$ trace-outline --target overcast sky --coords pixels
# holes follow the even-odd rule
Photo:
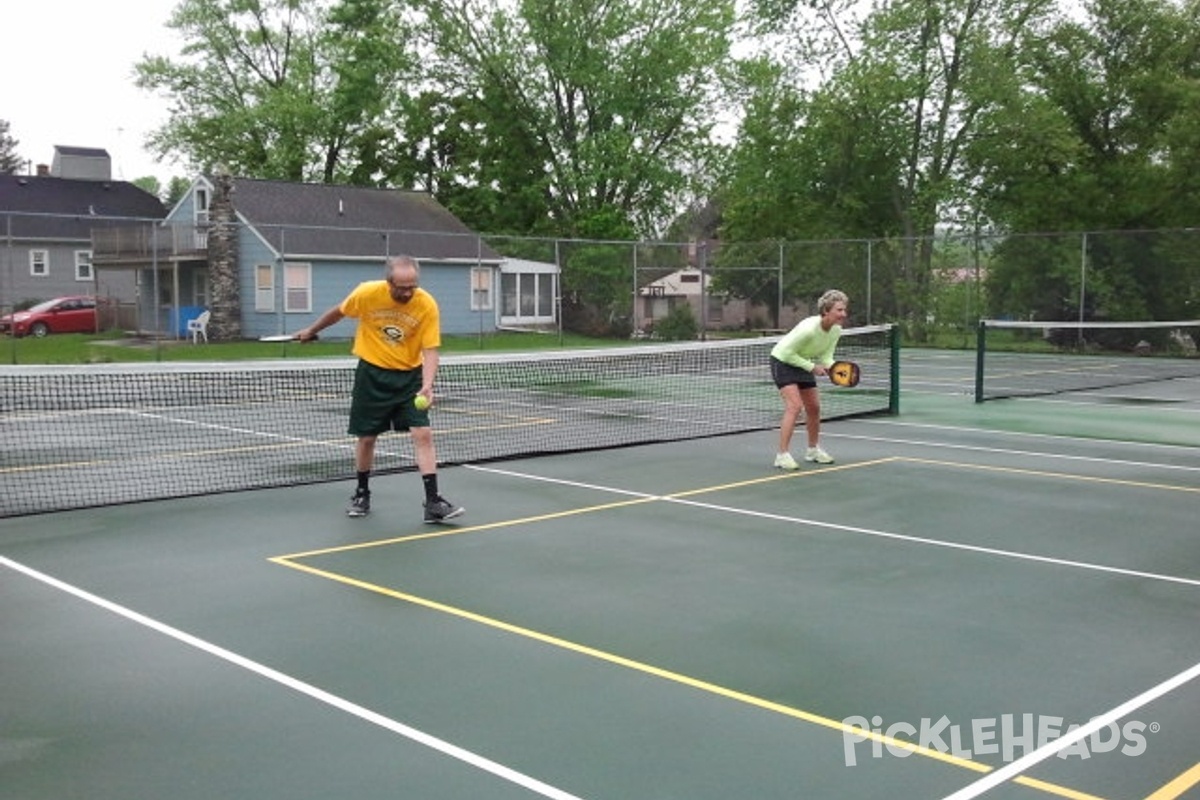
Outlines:
[[[172,162],[160,163],[142,148],[145,136],[165,120],[163,103],[134,85],[133,66],[146,54],[176,56],[179,42],[165,24],[178,0],[121,0],[112,3],[95,0],[28,0],[4,4],[3,19],[4,36],[0,49],[0,119],[8,121],[18,156],[34,164],[51,164],[55,144],[103,148],[111,155],[115,179],[130,180],[154,174],[165,186],[174,175],[186,176],[183,167]]]

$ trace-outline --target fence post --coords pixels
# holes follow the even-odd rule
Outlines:
[[[784,276],[784,243],[781,239],[778,245],[777,279],[777,305],[775,323],[774,327],[779,328],[784,327],[782,314],[783,310]]]
[[[1086,279],[1087,247],[1087,232],[1082,232],[1081,247],[1081,270],[1080,285],[1079,308],[1079,322],[1085,321],[1085,303],[1086,295],[1085,291]],[[1081,341],[1083,335],[1081,329],[1079,334]]]
[[[975,403],[981,403],[984,401],[984,359],[986,347],[986,320],[980,318],[977,329],[976,357],[975,396]]]

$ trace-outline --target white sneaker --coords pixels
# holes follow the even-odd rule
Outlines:
[[[796,470],[801,467],[795,460],[789,452],[778,453],[774,462],[774,467],[786,470]]]
[[[807,448],[804,457],[806,461],[824,464],[834,463],[834,459],[819,446]]]

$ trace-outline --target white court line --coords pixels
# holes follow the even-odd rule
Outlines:
[[[465,469],[522,479],[533,480],[538,482],[556,484],[620,495],[646,499],[663,499],[659,495],[569,480],[534,475],[526,473],[492,467],[470,464],[464,464]]]
[[[1066,405],[1101,406],[1113,407],[1114,404],[1101,401],[1089,401],[1085,399],[1068,399],[1041,397],[1022,397],[1020,398],[1008,398],[1022,402],[1036,402]],[[1190,402],[1193,398],[1163,398],[1161,404],[1156,403],[1147,407],[1152,408],[1157,412],[1179,413],[1192,414],[1200,413],[1200,408],[1182,407],[1169,405],[1173,402]],[[1091,396],[1121,399],[1128,396],[1114,395],[1091,395]]]
[[[1171,576],[964,544],[952,543],[912,536],[724,506],[668,496],[655,496],[660,500],[712,510],[812,526],[882,538],[1068,567],[1200,587],[1200,581]],[[1169,679],[1058,739],[948,796],[943,800],[971,800],[998,785],[1016,778],[1037,764],[1114,722],[1200,676],[1200,663]],[[467,465],[471,469],[518,478],[643,497],[655,497],[643,493],[560,479],[550,478],[509,470]]]
[[[1168,693],[1200,676],[1200,664],[1197,664],[1120,705],[1106,713],[1094,718],[1084,725],[951,794],[942,800],[970,800],[999,785],[1017,777],[1039,763]]]
[[[1197,447],[1190,445],[1182,445],[1159,442],[1148,442],[1125,440],[1109,440],[1072,436],[1059,434],[1001,430],[997,429],[898,421],[891,419],[858,419],[853,422],[876,426],[888,426],[905,427],[938,431],[976,433],[1008,438],[1025,438],[1059,440],[1089,445],[1114,446],[1137,448],[1177,450],[1195,452]],[[1055,453],[1044,454],[1039,455],[1055,456]],[[1109,459],[1096,459],[1103,462]]]
[[[581,800],[578,797],[479,755],[399,722],[223,648],[4,557],[0,555],[0,564],[52,587],[179,641],[344,712],[409,739],[443,754],[548,798],[559,800]]]
[[[970,552],[1105,573],[1200,587],[1200,580],[1071,560],[961,543],[951,542],[910,535],[839,524],[737,508],[679,498],[665,497],[665,501],[733,514],[749,516],[810,526],[892,540]]]
[[[1029,456],[1038,458],[1140,467],[1187,472],[1200,472],[1200,466],[1177,465],[1109,458],[1072,455],[1034,451],[946,443],[839,433],[827,433],[830,438],[841,438],[895,444],[911,445],[934,448],[1010,455]],[[948,430],[973,431],[981,433],[994,433],[991,431],[962,428],[958,429],[946,428]],[[1146,445],[1161,447],[1174,447],[1170,445]],[[1196,448],[1180,448],[1194,450]]]
[[[732,514],[816,527],[914,544],[924,545],[1084,570],[1152,580],[1169,583],[1200,587],[1200,580],[1092,563],[954,542],[945,541],[860,527],[825,522],[817,520],[732,507],[664,495],[656,495],[603,486],[475,465],[465,465],[468,469],[522,479],[571,486],[622,495],[664,501]]]

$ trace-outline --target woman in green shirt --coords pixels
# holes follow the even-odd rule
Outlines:
[[[785,406],[780,427],[779,447],[774,463],[775,467],[787,470],[799,469],[799,465],[790,453],[790,441],[802,411],[804,415],[807,438],[806,461],[824,464],[832,463],[834,459],[820,447],[820,398],[816,377],[825,375],[834,361],[834,351],[842,330],[841,325],[847,315],[848,297],[840,290],[829,290],[820,297],[817,304],[818,315],[807,317],[781,338],[770,353],[771,373]]]

